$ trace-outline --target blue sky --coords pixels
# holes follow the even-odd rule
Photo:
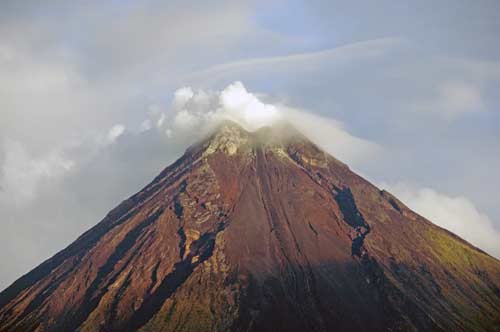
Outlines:
[[[313,140],[379,186],[389,189],[415,210],[499,258],[500,254],[500,207],[496,193],[500,183],[500,44],[497,40],[500,29],[500,4],[497,0],[459,1],[217,1],[209,2],[168,1],[8,1],[0,3],[0,243],[0,289],[74,240],[77,236],[100,220],[113,206],[142,187],[196,139],[199,132],[213,123],[210,113],[244,119],[245,111],[278,109],[281,116],[296,122]],[[230,91],[245,100],[246,106],[230,107],[222,102]],[[182,91],[188,100],[177,103]]]

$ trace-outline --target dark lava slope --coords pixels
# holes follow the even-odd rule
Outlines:
[[[251,134],[233,123],[225,123],[210,138],[192,147],[176,162],[167,168],[146,187],[111,211],[103,220],[68,247],[21,278],[0,294],[0,331],[55,331],[59,332],[132,331],[416,331],[497,331],[500,321],[500,262],[447,231],[438,227],[410,210],[389,193],[378,189],[290,128],[275,129],[265,128]]]

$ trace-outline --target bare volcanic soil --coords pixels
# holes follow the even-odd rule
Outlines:
[[[141,191],[123,202],[71,245],[18,280],[0,294],[0,332],[29,331],[45,332],[180,331],[497,331],[500,325],[500,262],[449,232],[438,227],[409,209],[388,192],[379,189],[355,174],[345,165],[322,151],[292,128],[264,128],[251,134],[233,123],[226,122],[212,136],[188,149],[180,159],[166,169]]]

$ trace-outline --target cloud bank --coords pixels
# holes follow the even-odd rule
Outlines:
[[[381,187],[385,188],[396,196],[413,210],[434,223],[454,233],[478,247],[500,259],[500,231],[494,227],[492,220],[486,215],[480,212],[472,202],[463,196],[449,196],[426,187],[422,188],[406,183],[401,182],[394,184],[382,184]]]

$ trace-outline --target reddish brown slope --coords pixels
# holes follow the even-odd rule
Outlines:
[[[500,265],[498,261],[412,212],[387,192],[381,191],[353,173],[343,164],[321,151],[299,134],[287,127],[284,131],[265,129],[250,134],[232,123],[226,123],[210,139],[189,149],[181,159],[161,173],[151,184],[116,208],[100,223],[67,248],[19,280],[0,294],[0,331],[373,331],[493,331],[500,322]]]

